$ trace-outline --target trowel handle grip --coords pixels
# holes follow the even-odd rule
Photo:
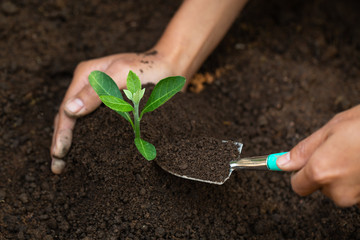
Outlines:
[[[276,153],[268,155],[266,162],[267,166],[268,169],[274,171],[284,171],[282,170],[278,167],[276,163],[278,158],[279,157],[287,153],[288,152],[283,152],[279,153]]]
[[[267,170],[278,171],[282,171],[276,164],[278,157],[287,153],[288,152],[282,152],[280,153],[276,153],[268,155],[251,157],[247,157],[234,161],[230,163],[231,170],[241,169],[258,170]]]

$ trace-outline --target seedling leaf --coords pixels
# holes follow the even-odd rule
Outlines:
[[[145,92],[145,88],[140,90],[139,90],[135,93],[133,95],[133,102],[138,104],[142,98]]]
[[[94,71],[92,72],[91,72],[88,78],[90,84],[95,91],[98,95],[99,97],[102,96],[112,96],[117,97],[121,99],[123,99],[122,95],[118,87],[114,81],[113,82],[112,78],[105,73],[100,71]],[[115,111],[123,117],[133,125],[133,123],[128,113],[119,111]]]
[[[135,138],[135,140],[134,141],[137,148],[143,157],[149,161],[155,159],[156,155],[156,150],[154,146],[150,143],[140,138]]]
[[[129,90],[125,89],[123,90],[125,94],[129,100],[133,100],[133,95]]]
[[[101,101],[107,106],[111,109],[116,111],[119,112],[129,112],[134,110],[134,108],[128,103],[122,99],[113,96],[109,96],[103,95],[105,96],[100,96]]]
[[[186,81],[184,77],[178,76],[173,76],[175,77],[170,77],[163,79],[157,83],[152,92],[144,108],[141,113],[141,117],[144,113],[152,111],[159,107],[172,97],[178,92],[182,89]]]
[[[99,96],[107,95],[112,96],[114,96],[123,99],[122,95],[118,87],[114,81],[113,82],[112,78],[105,73],[100,71],[95,71],[91,72],[88,78],[89,78],[89,82],[92,87]]]
[[[139,78],[135,73],[130,70],[127,77],[127,89],[134,94],[136,92],[141,89],[141,83]]]

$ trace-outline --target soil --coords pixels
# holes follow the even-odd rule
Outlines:
[[[227,182],[220,186],[186,180],[166,173],[154,162],[145,161],[137,152],[133,143],[133,133],[127,121],[103,106],[90,115],[79,120],[74,133],[73,145],[67,158],[66,172],[58,177],[50,172],[49,147],[51,143],[53,118],[68,86],[77,63],[84,60],[120,52],[146,51],[156,42],[180,2],[163,0],[145,1],[90,0],[86,2],[65,0],[47,1],[4,1],[0,5],[0,127],[0,239],[253,239],[360,239],[360,211],[357,207],[340,208],[319,192],[301,198],[291,190],[290,173],[243,171],[234,172]],[[337,113],[359,104],[360,77],[360,57],[359,1],[318,0],[314,1],[252,0],[247,6],[218,47],[198,71],[207,79],[213,78],[212,84],[202,80],[203,88],[196,88],[199,93],[188,92],[180,94],[159,109],[144,116],[142,127],[142,136],[157,147],[159,156],[165,154],[166,148],[162,143],[204,138],[226,139],[244,143],[242,157],[286,151],[325,123]]]
[[[156,162],[162,169],[175,175],[187,178],[191,178],[207,182],[211,182],[214,184],[223,184],[230,175],[230,162],[240,156],[237,146],[232,142],[224,142],[218,139],[206,137],[201,138],[187,139],[181,139],[180,141],[172,142],[167,142],[161,141],[163,156],[158,156]],[[177,140],[171,136],[168,136],[169,140]],[[185,124],[181,123],[175,122],[175,124]],[[164,124],[168,124],[165,121]]]

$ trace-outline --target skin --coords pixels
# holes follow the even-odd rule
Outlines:
[[[173,75],[181,75],[189,79],[197,70],[223,37],[238,14],[247,2],[246,0],[185,0],[170,22],[162,36],[153,48],[141,54],[135,53],[122,53],[82,62],[77,67],[74,73],[73,79],[66,93],[54,122],[54,131],[51,149],[52,162],[51,167],[53,173],[59,174],[63,171],[66,164],[62,159],[66,156],[72,141],[72,133],[77,119],[95,110],[101,102],[96,94],[89,84],[87,77],[93,70],[100,70],[112,77],[120,89],[126,88],[126,76],[130,69],[139,76],[143,83],[157,83],[160,79]],[[291,178],[292,189],[301,196],[309,195],[316,190],[320,190],[342,208],[360,203],[360,155],[360,105],[336,116],[320,129],[298,144],[287,154],[279,158],[277,163],[280,168],[286,171],[297,171]]]

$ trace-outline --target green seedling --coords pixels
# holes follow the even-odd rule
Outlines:
[[[156,157],[156,148],[150,143],[141,138],[140,129],[140,122],[144,114],[145,113],[150,112],[161,106],[183,88],[186,81],[184,77],[178,76],[168,77],[159,81],[154,88],[149,98],[141,112],[139,112],[139,104],[145,93],[145,88],[141,88],[141,82],[138,76],[134,72],[130,71],[127,77],[127,89],[123,90],[128,99],[132,101],[133,105],[130,104],[123,99],[121,92],[113,79],[103,72],[99,71],[93,71],[89,76],[89,80],[90,84],[105,105],[116,112],[130,122],[135,134],[135,138],[134,142],[137,148],[144,158],[150,161]],[[130,115],[129,112],[132,112],[133,120]]]

